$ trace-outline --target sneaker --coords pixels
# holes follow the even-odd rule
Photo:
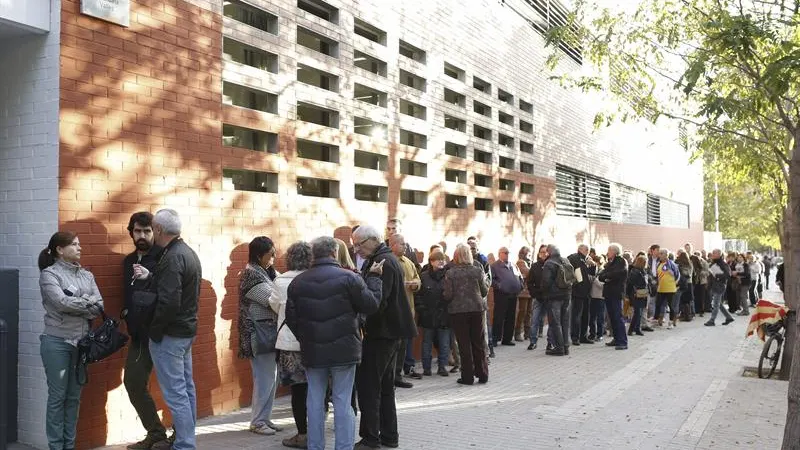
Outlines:
[[[169,444],[166,438],[162,439],[152,437],[148,435],[142,440],[133,444],[128,445],[126,448],[130,450],[149,450],[153,448],[153,446],[162,442]]]
[[[280,432],[284,430],[284,429],[282,426],[278,425],[271,421],[266,422],[266,424],[268,427],[276,431],[276,432]]]
[[[458,365],[454,365],[450,370],[449,372],[452,373],[456,373],[460,371],[460,366]]]
[[[444,366],[440,366],[437,372],[437,375],[445,377],[449,376],[449,373]]]
[[[496,357],[496,355],[493,347],[490,347],[490,350],[489,357],[492,358]]]
[[[265,422],[260,424],[251,424],[248,431],[261,435],[273,435],[277,432],[268,426]]]
[[[516,335],[514,339],[517,342],[524,342],[524,339],[522,335]]]
[[[423,375],[426,376],[432,376],[432,372],[430,368],[423,370]]]
[[[303,434],[297,434],[290,438],[283,439],[282,442],[283,446],[294,448],[307,449],[307,435]]]
[[[415,371],[416,370],[412,367],[409,371],[407,375],[411,378],[414,379],[422,379],[423,376]]]
[[[673,328],[674,328],[674,326],[672,322],[670,322],[672,321],[668,322],[667,329],[669,330]]]
[[[528,345],[527,350],[535,350],[537,348],[537,344],[533,343]]]

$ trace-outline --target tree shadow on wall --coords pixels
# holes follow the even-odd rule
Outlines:
[[[82,247],[81,265],[94,275],[99,289],[104,301],[104,309],[109,316],[119,318],[123,303],[122,268],[123,255],[113,251],[106,226],[94,218],[64,222],[60,227],[61,230],[68,230],[77,233]],[[79,417],[87,418],[79,422],[78,436],[81,436],[79,448],[89,448],[105,445],[108,438],[108,414],[106,406],[109,398],[109,393],[119,388],[122,383],[122,374],[127,354],[127,348],[104,360],[90,365],[88,369],[89,382],[83,389],[80,406]],[[101,319],[95,319],[92,324],[94,328],[100,325]]]
[[[202,278],[198,311],[198,322],[197,335],[192,348],[192,358],[201,364],[195,364],[194,376],[197,398],[197,416],[202,417],[214,413],[213,391],[222,385],[218,362],[216,324],[217,294],[210,281]]]
[[[222,301],[221,312],[221,318],[230,322],[228,341],[233,363],[223,368],[222,378],[225,383],[236,381],[238,388],[238,392],[234,392],[232,398],[238,401],[237,407],[243,407],[249,405],[252,399],[252,371],[248,360],[239,358],[239,334],[238,330],[239,316],[239,288],[240,274],[247,264],[249,244],[242,243],[234,247],[231,252],[224,283],[226,293]]]

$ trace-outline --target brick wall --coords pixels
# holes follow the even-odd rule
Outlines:
[[[445,240],[451,249],[471,233],[480,236],[485,253],[496,254],[496,248],[554,241],[569,249],[581,240],[599,246],[613,240],[626,246],[643,247],[656,240],[673,247],[686,240],[702,241],[697,168],[687,168],[686,157],[666,132],[658,144],[659,152],[643,152],[652,142],[655,131],[629,127],[593,133],[591,126],[596,101],[565,92],[546,79],[541,37],[495,1],[476,2],[468,11],[456,0],[436,2],[385,0],[330,2],[341,9],[338,26],[297,9],[295,0],[249,0],[280,18],[277,37],[220,17],[221,2],[172,0],[131,0],[131,28],[123,28],[80,15],[78,0],[64,0],[61,13],[60,178],[58,222],[79,232],[84,246],[84,263],[95,273],[111,313],[120,311],[121,259],[133,248],[124,228],[131,212],[175,207],[184,219],[184,237],[204,261],[199,335],[194,350],[199,416],[233,410],[250,402],[250,366],[236,358],[237,273],[244,265],[247,244],[254,235],[269,235],[282,251],[293,241],[330,233],[347,240],[351,225],[365,221],[381,226],[388,216],[403,216],[409,241],[425,252],[431,243]],[[691,204],[692,228],[685,230],[591,222],[557,217],[554,212],[554,166],[558,162]],[[143,434],[121,383],[124,353],[91,368],[91,383],[84,391],[80,424],[81,448],[132,440]],[[279,55],[279,74],[268,74],[221,59],[223,34]],[[278,94],[278,114],[265,113],[221,104],[222,78]],[[278,133],[279,152],[272,154],[222,146],[222,122]],[[278,173],[278,194],[226,190],[222,181],[222,168],[240,168]],[[428,149],[409,147],[353,133],[355,115],[383,120],[393,141],[401,128],[428,135]],[[496,123],[497,108],[521,117],[525,114],[496,100],[497,87],[535,105],[533,135]],[[330,128],[295,120],[297,101],[313,102],[340,111],[340,128]],[[297,64],[307,64],[338,75],[343,83],[338,94],[296,83]],[[296,44],[296,24],[341,42],[339,59],[322,56]],[[339,164],[297,158],[295,137],[331,143],[340,146]],[[297,195],[296,177],[307,176],[340,180],[340,198],[319,198]],[[442,101],[445,86],[489,105],[496,111],[492,120]],[[385,59],[389,68],[386,79],[353,68],[355,48]],[[389,92],[388,108],[375,107],[352,99],[354,81]],[[386,47],[352,36],[355,11],[359,17],[387,31]],[[388,203],[354,201],[353,181],[388,186]],[[388,156],[387,173],[353,167],[356,148]],[[497,130],[535,144],[533,156],[500,148],[496,143]],[[426,66],[397,55],[396,45],[401,38],[429,52]],[[421,94],[398,83],[400,67],[427,77],[429,89]],[[428,106],[428,120],[418,120],[397,113],[400,96]],[[411,177],[398,173],[401,157],[428,163],[428,177]],[[535,215],[499,213],[496,202],[503,200],[535,204]],[[400,188],[428,191],[428,206],[401,205]],[[533,176],[497,166],[500,155],[535,164]],[[466,70],[468,85],[441,75],[444,60]],[[445,139],[468,146],[467,160],[443,155]],[[469,184],[443,182],[444,167],[469,171]],[[469,209],[446,209],[444,192],[469,196]],[[444,113],[468,119],[467,134],[444,128]],[[496,131],[494,145],[470,136],[474,122]],[[473,73],[494,85],[492,96],[483,96],[470,87]],[[477,164],[471,160],[474,147],[493,152],[493,165]],[[472,187],[472,171],[491,175],[495,188]],[[474,211],[473,197],[494,198],[494,212]],[[654,167],[675,172],[680,184],[652,176]],[[517,181],[514,193],[496,190],[500,176]],[[534,183],[535,194],[519,194],[519,181]],[[159,409],[166,410],[154,384]]]
[[[46,387],[39,349],[39,336],[43,328],[42,321],[43,312],[38,284],[37,256],[57,227],[58,154],[57,101],[58,85],[59,21],[56,13],[51,17],[45,7],[43,10],[32,10],[34,15],[44,18],[43,23],[51,22],[49,34],[34,34],[30,32],[7,33],[0,41],[0,267],[20,269],[19,294],[20,298],[18,392],[9,394],[18,396],[18,441],[45,447],[43,419],[45,411]],[[56,11],[60,2],[53,1]]]

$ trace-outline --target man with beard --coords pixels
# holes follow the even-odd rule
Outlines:
[[[136,249],[125,258],[123,264],[124,307],[123,316],[127,318],[128,332],[131,338],[128,347],[128,351],[124,374],[124,384],[130,400],[147,432],[145,439],[127,447],[132,450],[169,449],[172,443],[167,439],[166,430],[159,417],[148,386],[153,364],[150,354],[146,330],[147,324],[136,320],[137,314],[131,313],[132,301],[135,290],[146,290],[147,280],[134,280],[134,264],[140,264],[152,272],[155,268],[160,248],[154,244],[152,221],[153,216],[148,212],[137,212],[132,215],[129,221],[128,230]]]

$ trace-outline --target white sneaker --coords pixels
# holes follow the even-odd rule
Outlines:
[[[673,325],[670,321],[667,326],[667,328],[668,330],[673,328]]]
[[[268,426],[267,424],[264,423],[255,425],[251,424],[249,430],[250,431],[256,434],[265,435],[273,435],[277,432]]]

